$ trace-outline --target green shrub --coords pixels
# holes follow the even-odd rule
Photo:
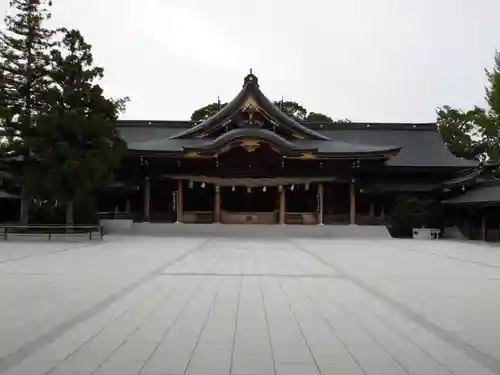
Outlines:
[[[441,229],[443,225],[443,216],[440,203],[430,199],[424,199],[413,196],[404,196],[397,200],[390,214],[389,222],[391,234],[396,237],[411,237],[413,228],[437,228]]]

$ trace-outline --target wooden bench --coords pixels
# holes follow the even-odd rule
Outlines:
[[[99,225],[75,225],[71,226],[63,225],[0,225],[0,233],[3,234],[3,239],[8,241],[9,234],[16,235],[39,235],[45,237],[46,235],[49,241],[51,241],[53,235],[68,235],[72,236],[79,235],[88,235],[90,241],[96,234],[101,240],[104,234],[103,227]]]

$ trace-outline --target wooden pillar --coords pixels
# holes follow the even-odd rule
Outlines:
[[[323,225],[324,224],[323,220],[324,222],[324,191],[323,184],[321,183],[319,183],[318,188],[319,207],[318,216],[318,223],[319,225]]]
[[[150,222],[150,217],[151,197],[151,185],[150,178],[146,177],[145,181],[144,190],[144,221],[148,222],[149,220]]]
[[[285,225],[285,213],[286,209],[285,204],[285,190],[284,186],[280,186],[279,192],[280,196],[279,205],[279,223],[283,225],[284,223]]]
[[[220,223],[220,211],[221,205],[220,190],[220,186],[215,186],[215,193],[214,212],[214,222],[216,223]]]
[[[350,224],[352,225],[356,224],[356,201],[355,188],[355,184],[353,180],[350,185]]]
[[[181,223],[182,222],[183,214],[183,181],[178,179],[177,184],[177,223]]]

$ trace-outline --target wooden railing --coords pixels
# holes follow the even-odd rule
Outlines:
[[[71,226],[65,225],[0,225],[0,232],[3,236],[3,240],[8,240],[9,234],[16,235],[34,235],[47,236],[48,240],[51,240],[53,235],[64,235],[68,236],[83,235],[88,235],[90,241],[97,235],[101,240],[104,234],[102,225],[75,225]]]

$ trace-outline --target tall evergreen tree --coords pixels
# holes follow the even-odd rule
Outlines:
[[[52,38],[54,32],[43,25],[50,17],[49,9],[52,4],[51,0],[10,0],[10,6],[14,13],[5,16],[5,29],[0,32],[0,72],[2,76],[2,90],[4,110],[3,135],[6,140],[10,153],[21,157],[23,161],[23,170],[21,174],[22,197],[21,212],[21,223],[28,224],[29,201],[34,192],[35,183],[30,173],[34,168],[32,148],[32,142],[35,137],[35,117],[42,112],[46,105],[40,97],[48,85],[47,71],[50,61],[49,51],[54,45]]]
[[[477,107],[467,110],[456,109],[449,106],[444,106],[437,109],[439,129],[444,140],[450,150],[458,156],[471,159],[489,160],[500,164],[500,52],[496,52],[495,56],[493,69],[485,71],[488,83],[485,88],[485,96],[487,107],[483,108]]]
[[[38,163],[39,186],[46,199],[66,204],[66,224],[73,225],[73,205],[82,201],[98,187],[112,178],[112,172],[118,165],[121,157],[126,148],[115,127],[116,120],[123,109],[127,99],[113,100],[105,97],[102,88],[95,82],[103,77],[103,69],[94,65],[91,47],[77,30],[63,30],[63,38],[58,48],[52,51],[52,65],[50,74],[51,84],[47,91],[42,95],[43,100],[50,104],[46,112],[39,117],[37,125],[38,138],[34,144],[36,153],[43,156]]]

